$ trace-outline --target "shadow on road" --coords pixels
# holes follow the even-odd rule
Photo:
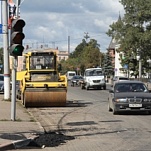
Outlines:
[[[66,106],[67,107],[85,107],[91,104],[94,104],[91,102],[86,102],[82,100],[75,100],[71,101],[67,101]]]

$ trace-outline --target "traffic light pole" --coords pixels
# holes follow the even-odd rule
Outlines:
[[[12,61],[12,91],[11,106],[11,120],[15,121],[16,119],[16,73],[17,69],[16,71],[17,65],[17,57],[13,56]]]
[[[22,56],[23,51],[24,49],[23,44],[23,40],[25,37],[24,33],[23,32],[23,28],[25,25],[25,21],[21,19],[20,20],[19,11],[20,0],[16,0],[15,15],[11,23],[11,40],[10,51],[10,55],[11,55],[13,59],[12,63],[13,61],[12,68],[12,93],[11,116],[11,120],[15,121],[16,113],[16,78],[17,80],[16,75],[18,63],[18,56]]]
[[[10,68],[9,59],[8,40],[8,12],[7,14],[8,10],[7,0],[1,0],[2,2],[2,13],[3,17],[2,15],[3,32],[3,53],[4,57],[3,55],[4,59],[4,86],[5,84],[4,89],[4,100],[8,101],[9,99],[10,101]]]
[[[16,76],[17,68],[18,64],[17,66],[18,57],[17,56],[13,56],[12,61],[12,96],[11,101],[12,99],[11,104],[11,120],[15,121],[16,119]],[[19,2],[20,1],[16,0],[16,6],[17,4],[16,11],[16,17],[18,18],[19,13],[18,9],[19,11]]]

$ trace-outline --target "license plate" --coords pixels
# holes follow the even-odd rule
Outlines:
[[[129,104],[129,107],[142,107],[142,104]]]

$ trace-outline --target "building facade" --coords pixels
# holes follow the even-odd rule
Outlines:
[[[114,76],[128,76],[126,75],[125,74],[121,69],[124,67],[121,66],[120,55],[117,50],[120,46],[116,40],[114,39],[112,39],[109,45],[108,49],[107,49],[112,59],[112,65],[114,69]]]

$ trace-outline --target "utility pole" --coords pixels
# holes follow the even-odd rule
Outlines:
[[[11,103],[11,120],[15,121],[16,113],[16,71],[17,57],[12,56],[12,88]],[[11,21],[10,34],[10,46],[11,44],[11,40],[12,28],[11,30],[12,26],[12,22],[15,16],[16,16],[15,12],[16,14],[16,7],[12,0],[9,1],[9,6],[13,6],[12,7],[13,12],[10,19],[11,20],[10,23]]]
[[[2,29],[3,36],[3,46],[4,62],[4,100],[10,100],[10,67],[9,58],[8,39],[8,9],[7,0],[1,0],[2,2],[2,20],[3,30]]]
[[[68,55],[70,55],[70,36],[68,36]]]

